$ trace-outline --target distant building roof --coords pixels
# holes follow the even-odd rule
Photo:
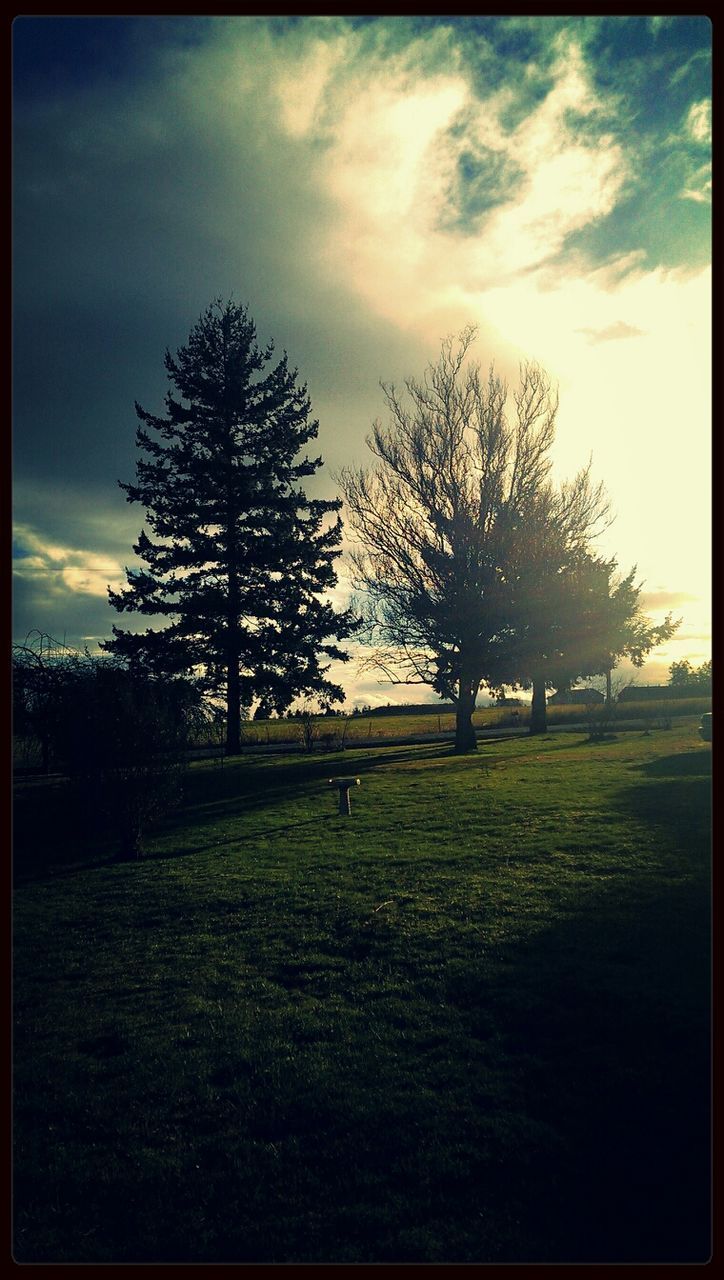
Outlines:
[[[645,685],[641,686],[630,686],[622,690],[618,697],[619,702],[651,701],[684,698],[708,697],[711,692],[711,687],[694,687],[667,685]]]
[[[604,695],[598,690],[591,688],[558,691],[548,698],[548,705],[589,705],[604,702]]]

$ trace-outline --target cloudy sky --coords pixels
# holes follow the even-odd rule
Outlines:
[[[711,25],[706,17],[237,18],[16,18],[14,24],[14,635],[36,628],[92,649],[120,618],[107,604],[106,586],[119,586],[143,517],[116,485],[135,474],[135,400],[158,412],[166,389],[163,350],[182,345],[199,314],[217,296],[247,303],[263,342],[273,337],[309,385],[325,465],[315,491],[331,496],[335,468],[368,459],[364,436],[384,408],[379,382],[421,373],[446,336],[472,320],[480,327],[475,356],[514,382],[521,358],[541,361],[560,388],[554,467],[561,479],[593,457],[594,476],[605,482],[617,519],[598,545],[626,570],[636,563],[648,610],[657,621],[668,609],[684,619],[677,637],[650,658],[638,682],[664,680],[669,662],[687,657],[695,666],[710,656],[710,367]],[[378,685],[349,666],[342,677],[351,700],[417,699],[418,692]]]

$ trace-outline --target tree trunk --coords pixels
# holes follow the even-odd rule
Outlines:
[[[531,708],[530,729],[531,734],[545,733],[547,729],[546,706],[546,686],[545,679],[538,677],[533,678],[533,692]]]
[[[606,671],[606,705],[609,709],[612,705],[612,671],[609,667]]]
[[[238,658],[232,658],[229,662],[227,669],[227,719],[225,753],[228,756],[240,754],[241,748],[240,684]]]
[[[231,488],[227,486],[226,505],[226,528],[225,533],[228,582],[228,595],[226,605],[226,633],[225,637],[227,686],[227,729],[225,749],[225,756],[239,755],[241,750],[240,650],[238,633],[239,617],[239,586],[234,503]],[[233,446],[230,421],[227,417],[227,466],[229,475],[233,465]],[[224,330],[224,366],[226,372],[226,345],[228,330]]]
[[[476,687],[460,681],[456,710],[455,754],[463,754],[476,751],[478,746],[475,731],[472,722],[472,717],[475,707]]]
[[[142,825],[140,817],[132,813],[127,813],[122,816],[120,824],[120,845],[119,858],[123,861],[131,861],[141,859],[143,852],[143,844]]]

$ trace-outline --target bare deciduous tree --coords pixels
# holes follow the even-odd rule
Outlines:
[[[367,664],[395,683],[427,683],[456,707],[456,752],[476,749],[472,715],[480,685],[499,686],[503,673],[514,667],[522,563],[535,562],[536,534],[546,530],[546,555],[553,544],[579,550],[608,511],[602,488],[591,483],[589,466],[558,490],[548,480],[558,398],[545,372],[535,363],[522,363],[509,417],[509,389],[492,368],[485,379],[478,364],[466,359],[477,330],[470,325],[456,339],[443,340],[439,361],[429,365],[422,380],[406,379],[404,395],[391,384],[381,384],[391,419],[387,428],[376,421],[367,443],[379,462],[370,468],[344,468],[340,477],[352,529],[359,540],[351,556],[369,656]]]

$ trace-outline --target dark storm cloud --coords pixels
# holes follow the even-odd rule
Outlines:
[[[95,483],[75,483],[64,474],[59,474],[54,484],[41,481],[18,480],[14,487],[13,499],[14,517],[19,530],[34,529],[40,516],[44,542],[50,545],[68,545],[75,548],[87,548],[105,556],[117,555],[120,547],[129,558],[131,544],[137,534],[141,517],[139,508],[127,503],[121,491],[117,489],[114,478],[104,475]]]
[[[18,102],[61,96],[82,86],[110,86],[121,79],[128,85],[136,81],[140,83],[157,64],[159,52],[164,49],[194,49],[210,36],[213,19],[198,17],[130,17],[45,16],[39,17],[19,15],[12,23],[12,59],[14,99]]]
[[[38,630],[74,648],[83,648],[86,643],[94,651],[96,641],[110,638],[112,625],[121,621],[109,608],[106,597],[70,590],[60,577],[46,574],[33,578],[15,575],[14,584],[14,618],[13,635],[15,640],[21,641],[33,630]],[[147,620],[136,618],[122,619],[123,629],[135,632],[144,630]]]
[[[82,553],[103,546],[122,563],[132,560],[130,545],[144,518],[139,508],[128,508],[115,482],[132,477],[135,460],[133,399],[157,411],[166,392],[163,351],[183,343],[200,312],[217,295],[248,303],[263,342],[273,338],[307,379],[321,423],[320,446],[339,466],[349,455],[343,440],[362,436],[377,408],[378,380],[413,362],[411,342],[368,313],[348,290],[325,276],[322,247],[328,210],[315,184],[313,148],[284,134],[266,74],[240,46],[236,72],[222,40],[201,49],[208,26],[50,19],[24,22],[16,35],[14,213],[14,456],[16,520],[41,529],[45,543],[64,542]],[[20,581],[15,602],[16,629],[50,625],[54,609],[70,631],[91,606],[87,593],[59,601],[73,594],[56,571],[44,589],[39,578]],[[115,615],[96,598],[90,630],[108,633]],[[249,29],[268,59],[274,52],[254,23]],[[162,38],[150,50],[139,37],[155,33]],[[332,487],[327,472],[318,483]]]
[[[324,230],[325,208],[299,149],[276,126],[262,95],[263,81],[241,65],[237,104],[205,99],[203,75],[197,88],[185,81],[183,71],[152,76],[101,98],[93,87],[69,94],[60,110],[55,102],[37,101],[20,111],[16,128],[15,301],[16,475],[54,480],[60,461],[79,482],[128,471],[133,452],[133,398],[157,403],[164,390],[163,350],[183,342],[200,311],[217,294],[249,302],[263,339],[273,335],[299,365],[320,356],[328,395],[343,380],[342,368],[367,369],[374,389],[379,336],[344,289],[309,280]],[[331,363],[322,342],[312,349],[305,337],[310,318],[323,316],[338,354]],[[335,322],[343,316],[346,342]]]

